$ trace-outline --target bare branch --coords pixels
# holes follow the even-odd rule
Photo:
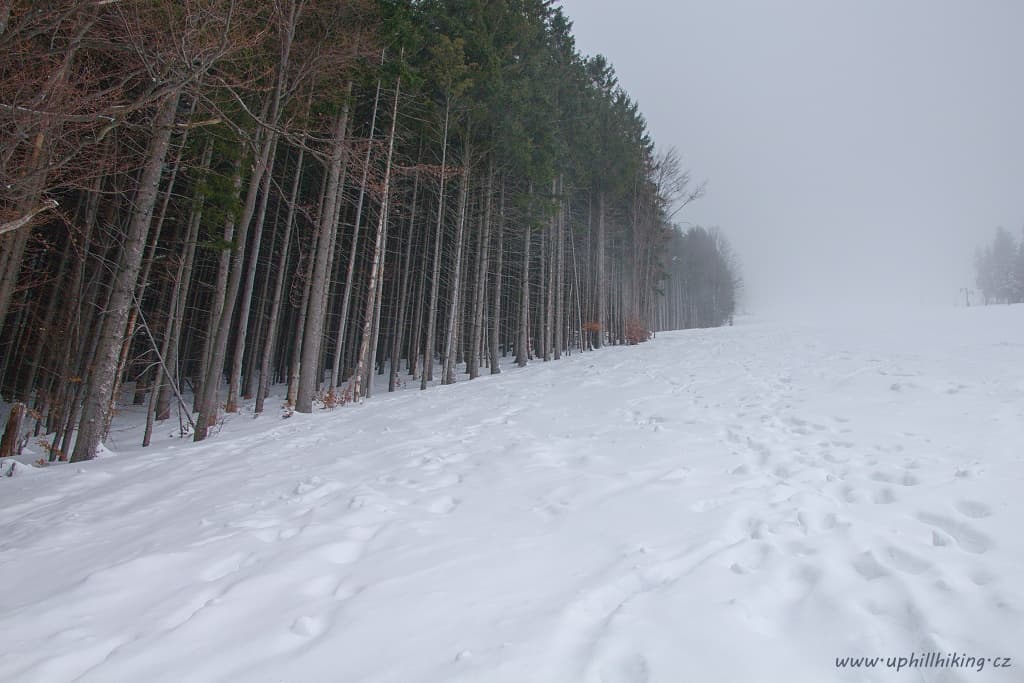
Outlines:
[[[5,223],[0,224],[0,235],[14,231],[30,223],[35,216],[42,212],[56,208],[59,204],[56,200],[48,199],[40,206],[21,217]]]

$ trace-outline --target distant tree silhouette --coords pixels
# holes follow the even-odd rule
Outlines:
[[[976,283],[982,294],[985,303],[1017,303],[1024,302],[1024,240],[1019,244],[1005,228],[998,227],[991,244],[978,250],[975,256]]]

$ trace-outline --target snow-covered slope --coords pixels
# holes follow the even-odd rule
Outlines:
[[[5,681],[192,682],[624,682],[1022,681],[1024,673],[1024,306],[950,311],[888,322],[886,327],[803,325],[748,321],[734,328],[666,334],[641,347],[613,348],[424,392],[406,391],[313,416],[233,418],[215,438],[197,446],[164,436],[153,450],[126,448],[119,456],[0,481],[0,639],[0,679]],[[947,659],[898,672],[884,660],[929,653]],[[837,668],[838,657],[883,657],[876,667]],[[982,675],[960,656],[986,658]]]

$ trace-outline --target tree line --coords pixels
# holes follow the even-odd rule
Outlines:
[[[620,86],[608,60],[578,53],[567,17],[549,0],[50,0],[17,0],[0,6],[0,386],[4,399],[29,404],[36,434],[49,434],[50,459],[90,460],[105,438],[124,389],[147,411],[146,445],[157,422],[171,420],[196,440],[206,439],[224,412],[237,412],[244,398],[261,414],[271,385],[286,384],[286,409],[304,412],[370,396],[374,375],[385,375],[389,390],[499,372],[502,357],[521,365],[607,345],[643,342],[656,329],[718,325],[732,318],[739,278],[729,247],[718,232],[674,227],[675,213],[702,194],[672,150],[658,153],[638,106]]]
[[[995,232],[992,242],[976,251],[975,260],[976,284],[985,304],[994,303],[1024,303],[1024,237],[1019,241],[1003,227],[999,227]]]

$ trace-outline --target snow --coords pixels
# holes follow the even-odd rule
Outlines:
[[[138,449],[138,425],[116,432],[118,456],[1,479],[0,628],[4,641],[0,680],[135,682],[625,682],[1018,681],[1024,679],[1024,495],[1024,306],[907,314],[880,324],[745,320],[733,328],[667,333],[642,346],[610,348],[422,392],[379,393],[365,404],[283,419],[272,412],[257,420],[234,415],[215,438],[198,445],[171,438],[165,425],[153,449]],[[917,657],[929,652],[988,658],[982,678],[976,667],[836,668],[837,657]],[[990,659],[1006,657],[1012,666],[995,668]]]

